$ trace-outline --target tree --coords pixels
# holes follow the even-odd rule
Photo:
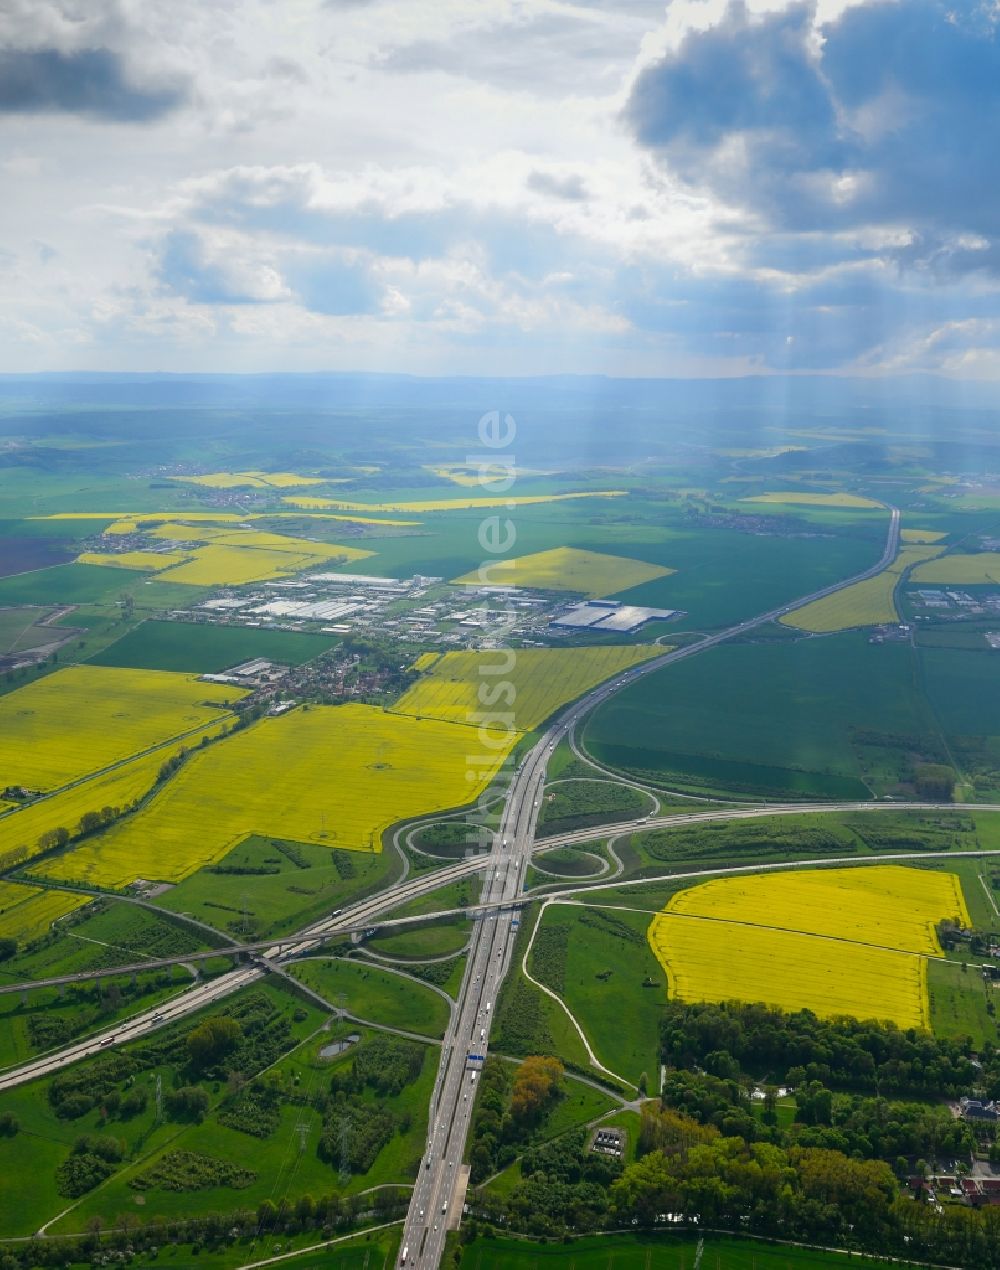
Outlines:
[[[17,939],[8,937],[0,939],[0,962],[5,961],[16,955],[18,948]]]
[[[557,1058],[548,1056],[534,1056],[526,1059],[520,1064],[515,1075],[511,1096],[510,1113],[514,1122],[522,1127],[537,1121],[559,1093],[564,1069],[562,1064]]]
[[[188,1034],[187,1043],[191,1059],[196,1066],[202,1068],[216,1064],[234,1050],[242,1037],[242,1028],[237,1020],[229,1016],[222,1015],[207,1019]]]
[[[956,781],[956,774],[950,766],[939,764],[919,764],[916,769],[914,782],[916,791],[921,797],[931,800],[949,802],[953,800]]]

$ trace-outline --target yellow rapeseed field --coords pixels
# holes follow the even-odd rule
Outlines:
[[[247,487],[265,489],[269,488],[282,489],[328,483],[322,478],[308,477],[286,472],[273,473],[252,470],[240,472],[222,472],[193,476],[176,476],[169,479],[210,488],[226,489]]]
[[[425,672],[392,708],[396,712],[476,725],[476,713],[511,712],[515,728],[521,732],[533,729],[561,707],[607,679],[667,650],[661,647],[624,645],[559,649],[486,650],[423,654],[414,667]],[[498,695],[500,684],[511,684],[512,692]]]
[[[788,932],[666,915],[655,919],[649,933],[650,946],[667,973],[670,994],[686,1001],[758,1001],[790,1011],[808,1008],[823,1017],[851,1016],[891,1021],[902,1027],[928,1027],[929,1015],[925,962],[918,956]]]
[[[490,563],[488,574],[481,578],[478,572],[472,572],[453,580],[456,585],[480,585],[484,583],[576,592],[595,598],[621,592],[646,582],[672,574],[675,570],[629,558],[566,547],[560,547],[509,560],[503,559]]]
[[[36,856],[41,849],[40,838],[61,827],[74,834],[83,816],[91,812],[100,812],[107,807],[122,809],[143,798],[152,790],[161,767],[183,748],[193,749],[204,735],[215,736],[224,725],[213,724],[178,744],[166,746],[113,768],[105,773],[80,782],[54,795],[21,807],[13,814],[0,817],[0,862],[16,851],[18,861]]]
[[[935,931],[935,924],[947,916],[966,928],[972,925],[957,875],[892,865],[875,865],[862,867],[804,870],[716,879],[677,893],[668,906],[671,913],[728,921],[747,922],[933,956],[942,953]]]
[[[157,572],[184,562],[188,557],[184,552],[133,551],[121,553],[106,554],[91,552],[81,553],[77,558],[77,563],[113,567],[150,572]]]
[[[199,536],[193,532],[192,526],[206,527],[203,538],[210,537],[209,528],[214,525],[224,528],[260,520],[303,519],[306,513],[291,511],[276,511],[249,514],[225,513],[180,512],[175,510],[155,513],[61,513],[30,519],[45,520],[74,519],[111,521],[104,533],[117,535],[142,531],[158,537],[181,539],[194,539]],[[374,517],[343,513],[316,512],[309,515],[309,519],[338,521],[375,525],[408,526],[418,525],[419,521],[389,518],[384,516]],[[315,504],[322,506],[330,500],[303,498],[294,501],[303,505]],[[176,532],[170,534],[160,532],[165,522],[170,524]]]
[[[894,597],[895,589],[903,573],[912,566],[937,555],[942,551],[941,547],[912,545],[901,548],[896,558],[889,566],[874,577],[845,588],[783,616],[780,620],[783,624],[811,632],[831,632],[862,626],[899,622],[899,616]]]
[[[742,499],[741,502],[809,506],[842,509],[878,509],[884,507],[882,503],[869,498],[844,492],[822,493],[803,491],[775,491]]]
[[[169,521],[150,525],[149,535],[167,541],[200,543],[188,550],[165,554],[139,551],[121,554],[86,553],[78,558],[81,563],[101,564],[162,572],[165,580],[200,586],[233,586],[288,576],[303,570],[360,560],[372,555],[371,551],[354,547],[315,542],[287,535],[240,528],[232,523],[188,524]],[[142,527],[142,521],[122,521],[128,533]]]
[[[934,926],[945,918],[971,924],[958,876],[888,864],[853,868],[811,870],[721,878],[678,892],[652,923],[647,934],[653,951],[667,972],[669,993],[688,1000],[758,1000],[788,1009],[807,1008],[827,1017],[839,1014],[888,1019],[902,1026],[926,1026],[929,1018],[925,958],[942,954]]]
[[[952,585],[996,584],[1000,579],[1000,552],[981,552],[973,554],[955,554],[944,556],[921,565],[914,571],[912,578],[913,582]]]
[[[53,922],[80,907],[91,902],[92,897],[14,883],[0,882],[0,938],[13,938],[22,947],[47,933]]]
[[[261,547],[251,543],[237,545],[235,538],[222,542],[217,540],[193,551],[188,561],[162,574],[163,580],[198,586],[235,586],[289,576],[300,571],[355,561],[371,556],[373,552],[345,546],[311,543],[286,537],[283,542],[295,546]],[[256,535],[261,538],[278,536]]]
[[[484,487],[489,493],[489,484],[524,476],[529,474],[528,469],[508,467],[504,464],[485,461],[481,464],[471,463],[453,463],[434,465],[424,465],[425,470],[440,478],[466,488]]]
[[[292,505],[307,508],[326,508],[347,511],[369,512],[398,511],[415,513],[529,505],[584,498],[608,498],[624,496],[627,492],[622,490],[607,490],[603,491],[584,491],[547,495],[518,496],[506,495],[473,496],[444,499],[416,500],[373,503],[355,502],[314,497],[286,497],[283,501]]]
[[[468,728],[436,720],[419,720],[366,705],[350,704],[332,707],[319,706],[267,719],[193,756],[141,812],[67,854],[41,862],[36,870],[47,876],[121,888],[139,876],[174,882],[218,859],[249,834],[258,833],[304,842],[367,851],[380,851],[382,831],[398,820],[470,802],[487,786],[516,737],[478,761],[481,748]]]
[[[82,777],[227,715],[225,704],[246,695],[243,690],[224,685],[199,682],[194,676],[167,671],[78,666],[66,668],[0,698],[0,787],[21,785],[31,790],[49,790]]]
[[[905,528],[900,531],[901,542],[909,544],[933,544],[941,541],[946,538],[947,534],[943,532],[914,528]]]

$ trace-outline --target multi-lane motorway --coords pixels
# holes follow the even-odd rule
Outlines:
[[[508,966],[517,920],[500,910],[494,918],[477,922],[451,1028],[446,1038],[432,1102],[426,1151],[407,1216],[401,1248],[401,1264],[425,1268],[438,1266],[450,1217],[457,1221],[459,1214],[453,1212],[460,1169],[473,1106],[474,1076],[487,1052],[496,996]],[[519,766],[508,792],[500,831],[492,849],[482,898],[513,900],[518,896],[534,845],[535,829],[548,760],[557,743],[587,714],[629,682],[779,618],[794,609],[873,576],[895,560],[899,542],[899,510],[892,507],[884,552],[876,564],[853,578],[820,589],[796,601],[772,609],[749,620],[652,659],[587,694],[546,731]]]
[[[267,973],[268,964],[284,963],[315,948],[321,939],[368,924],[410,899],[477,870],[485,873],[481,903],[498,906],[475,923],[462,984],[442,1048],[440,1067],[430,1106],[428,1140],[406,1221],[400,1259],[408,1265],[431,1268],[440,1262],[447,1226],[458,1222],[459,1177],[482,1058],[486,1055],[498,993],[508,969],[518,921],[517,901],[535,842],[535,829],[548,760],[555,746],[583,717],[630,682],[745,633],[856,582],[875,576],[895,558],[899,542],[899,511],[893,507],[884,551],[879,561],[866,571],[650,660],[590,692],[548,729],[523,760],[511,780],[499,831],[488,854],[398,885],[340,912],[260,951],[254,963],[194,987],[162,1006],[120,1024],[112,1030],[0,1075],[0,1090],[31,1080],[120,1042],[137,1039],[251,983]],[[678,823],[693,817],[676,816],[633,822],[638,826]],[[753,808],[731,812],[701,814],[705,817],[754,815]]]

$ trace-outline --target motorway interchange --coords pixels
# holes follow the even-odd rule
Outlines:
[[[484,873],[482,892],[477,910],[463,978],[442,1046],[439,1069],[429,1110],[428,1139],[405,1223],[400,1260],[408,1266],[433,1267],[439,1264],[448,1228],[459,1224],[465,1185],[462,1164],[475,1097],[477,1074],[488,1051],[491,1024],[517,935],[524,880],[533,851],[637,828],[664,827],[702,821],[817,811],[900,808],[893,803],[809,804],[731,809],[643,819],[567,834],[539,843],[534,836],[549,757],[560,740],[572,733],[582,718],[629,682],[766,624],[787,613],[880,572],[896,557],[899,543],[899,511],[892,507],[885,549],[879,561],[865,572],[641,664],[618,679],[601,685],[574,704],[540,737],[513,774],[497,834],[490,850],[417,879],[402,882],[279,941],[212,950],[202,956],[249,955],[252,960],[208,982],[196,984],[167,1003],[118,1024],[113,1030],[88,1038],[0,1074],[0,1090],[25,1083],[117,1044],[147,1035],[225,997],[316,948],[327,939],[372,927],[428,920],[441,914],[386,921],[386,914],[410,900],[475,872]],[[150,969],[152,962],[140,966],[103,969],[101,975]],[[62,982],[95,978],[93,972],[63,977]],[[42,985],[9,985],[4,991],[19,991]],[[197,960],[189,954],[161,962]]]

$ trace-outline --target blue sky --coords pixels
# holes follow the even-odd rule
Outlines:
[[[354,369],[487,375],[592,372],[621,375],[722,376],[810,371],[875,376],[926,370],[961,379],[1000,379],[1000,5],[994,0],[672,0],[0,0],[0,371],[77,369],[254,370]]]

